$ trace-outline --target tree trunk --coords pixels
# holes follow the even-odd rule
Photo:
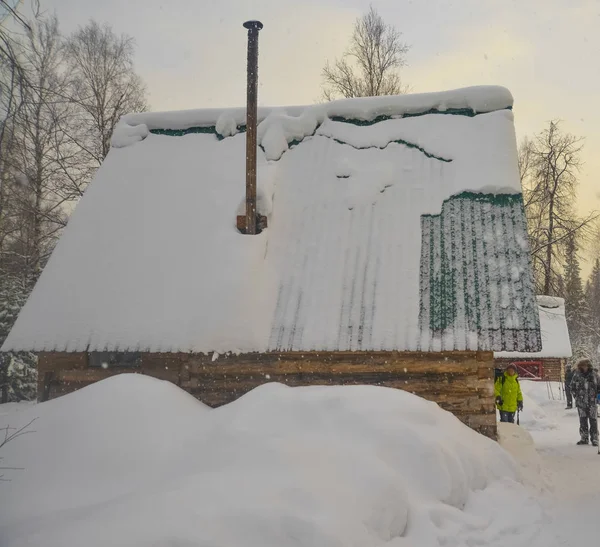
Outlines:
[[[551,269],[552,261],[553,240],[554,224],[554,199],[551,197],[548,216],[549,217],[547,243],[545,271],[544,288],[543,295],[550,295],[552,288],[552,267]]]

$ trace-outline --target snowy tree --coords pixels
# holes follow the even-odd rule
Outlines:
[[[578,255],[578,250],[575,235],[571,234],[567,239],[566,246],[566,255],[567,257],[564,268],[564,287],[566,302],[572,308],[573,312],[581,310],[584,306],[585,300],[581,276],[581,272]]]
[[[69,181],[60,165],[61,158],[73,156],[73,150],[68,141],[65,128],[73,124],[72,111],[65,95],[68,90],[68,74],[62,68],[63,53],[57,18],[52,17],[36,23],[22,45],[20,59],[27,76],[27,82],[22,93],[23,102],[13,121],[13,140],[10,158],[5,167],[12,183],[5,193],[12,202],[14,216],[9,240],[4,242],[4,253],[11,253],[14,271],[15,262],[20,262],[20,275],[29,282],[38,277],[53,248],[60,230],[66,225],[66,205],[73,197],[63,190]]]
[[[586,287],[586,295],[591,313],[595,315],[600,322],[600,259],[596,259]]]
[[[356,20],[349,47],[340,59],[336,59],[333,64],[327,63],[322,72],[323,83],[322,87],[325,100],[331,100],[339,96],[344,98],[403,94],[407,91],[407,86],[402,84],[398,70],[406,65],[406,56],[410,47],[402,41],[400,32],[394,27],[386,23],[372,5],[369,11]]]
[[[36,397],[37,389],[37,373],[36,369],[37,361],[35,354],[28,352],[1,352],[0,357],[0,402],[4,403],[12,401],[31,400]],[[30,287],[26,282],[4,271],[0,271],[0,346],[3,344],[30,292]]]
[[[600,218],[597,218],[593,224],[591,229],[590,240],[590,253],[592,257],[592,260],[600,259]]]
[[[575,240],[575,236],[572,234],[567,238],[566,253],[567,258],[564,269],[565,286],[564,291],[566,320],[568,325],[572,344],[574,351],[575,357],[582,357],[585,352],[584,347],[584,340],[587,334],[585,329],[586,323],[589,317],[583,287],[578,256],[578,252]]]
[[[596,259],[589,279],[587,283],[585,292],[587,307],[589,311],[589,318],[586,327],[587,332],[590,357],[594,359],[596,365],[600,365],[600,259]]]
[[[0,190],[0,344],[5,339],[29,293],[47,261],[67,218],[65,206],[70,199],[62,190],[67,179],[59,161],[72,153],[64,128],[73,122],[67,94],[68,75],[63,68],[62,42],[56,17],[34,21],[19,42],[15,41],[13,49],[23,78],[12,89],[18,106],[5,121],[3,128],[3,148],[0,162],[2,186]],[[0,379],[2,400],[18,400],[36,397],[35,356],[29,353],[5,353],[0,356]],[[12,75],[13,71],[5,70],[4,74]]]
[[[130,37],[115,35],[110,27],[91,22],[66,39],[60,34],[57,16],[43,17],[36,11],[33,21],[24,21],[12,5],[0,0],[0,6],[22,27],[20,32],[9,32],[0,26],[0,177],[0,343],[4,340],[47,261],[67,220],[74,201],[78,200],[96,170],[108,152],[111,134],[119,118],[126,113],[145,109],[145,86],[133,70],[134,43]],[[35,357],[28,353],[0,355],[0,384],[3,399],[16,400],[35,396]]]

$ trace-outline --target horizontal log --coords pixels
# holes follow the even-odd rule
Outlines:
[[[102,380],[115,375],[125,373],[141,373],[139,367],[121,367],[117,368],[109,368],[105,369],[101,368],[95,369],[73,370],[61,370],[56,372],[56,379],[58,382],[91,383]]]
[[[486,383],[473,375],[441,374],[406,374],[402,372],[384,372],[376,373],[369,371],[339,374],[335,374],[325,371],[317,371],[315,372],[285,373],[274,372],[269,374],[256,374],[251,375],[237,374],[191,374],[187,376],[182,376],[183,379],[196,380],[198,384],[218,382],[234,382],[254,384],[269,382],[310,384],[318,380],[325,380],[333,384],[380,384],[388,382],[411,384],[454,385],[461,385],[474,389],[485,387]]]
[[[321,361],[290,361],[272,362],[264,364],[254,363],[253,364],[230,362],[225,365],[217,363],[201,364],[191,362],[183,366],[190,376],[203,375],[224,375],[245,376],[306,373],[325,373],[331,375],[369,373],[378,374],[423,375],[427,376],[444,374],[459,376],[474,375],[478,373],[479,367],[475,361],[460,363],[437,363],[429,362],[425,363],[413,362],[381,363],[339,363],[331,364]]]
[[[492,367],[484,366],[480,366],[478,369],[477,373],[479,378],[482,379],[493,379],[494,377],[494,368]]]
[[[492,414],[483,413],[481,414],[471,414],[467,416],[462,416],[459,418],[471,427],[478,426],[495,426],[497,421],[496,413]]]
[[[333,376],[325,374],[290,374],[286,375],[273,375],[268,378],[257,376],[251,379],[246,377],[193,377],[180,383],[182,388],[201,388],[213,390],[242,389],[249,389],[268,382],[276,382],[292,386],[313,385],[374,385],[390,387],[421,393],[444,393],[457,396],[472,396],[477,393],[482,392],[485,396],[490,390],[477,379],[472,377],[455,378],[433,377],[429,379],[400,377],[381,375],[349,375]]]
[[[145,375],[151,376],[158,379],[169,381],[177,385],[181,384],[180,383],[180,373],[179,369],[175,367],[149,368],[143,366],[139,372]]]
[[[176,353],[142,353],[141,358],[142,367],[143,366],[150,368],[158,368],[166,366],[164,365],[180,367],[190,360],[192,354]]]
[[[266,363],[278,361],[292,361],[313,360],[331,362],[351,362],[404,361],[437,362],[461,362],[469,360],[480,362],[493,362],[493,356],[491,352],[458,351],[446,352],[411,352],[389,351],[310,351],[304,352],[290,351],[288,352],[274,352],[235,354],[222,354],[213,362],[213,354],[199,354],[180,352],[163,352],[157,353],[141,352],[142,360],[150,363],[154,361],[161,362],[169,361],[176,362],[192,362],[209,364],[215,362],[225,363],[231,361],[253,363]],[[39,352],[38,355],[42,360],[46,359],[55,363],[62,361],[87,360],[87,352]]]
[[[87,353],[77,352],[79,353],[53,352],[40,352],[38,355],[38,370],[42,371],[68,369],[75,368],[79,369],[87,367],[88,359]]]
[[[401,361],[438,362],[461,362],[470,360],[475,361],[492,361],[488,352],[409,352],[387,351],[358,352],[344,351],[310,351],[305,352],[277,352],[234,354],[227,354],[219,355],[217,359],[213,361],[212,355],[194,354],[189,354],[188,363],[209,364],[216,363],[225,364],[229,362],[246,363],[250,364],[255,363],[265,364],[280,361],[307,361],[356,363]]]
[[[495,441],[499,440],[498,439],[497,430],[497,424],[487,426],[477,426],[473,427],[474,430],[483,435]]]

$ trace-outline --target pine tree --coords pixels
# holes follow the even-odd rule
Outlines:
[[[37,392],[37,359],[34,353],[28,352],[5,352],[0,354],[0,402],[6,402],[35,399]],[[0,272],[0,346],[3,344],[30,292],[29,284],[5,272]]]
[[[586,286],[585,292],[587,308],[589,312],[588,328],[589,338],[589,342],[591,357],[595,362],[596,365],[600,365],[600,259],[596,259],[592,272]]]
[[[572,233],[567,239],[566,246],[566,261],[564,267],[564,288],[565,308],[566,318],[573,350],[573,358],[576,359],[584,357],[589,357],[589,333],[588,329],[589,315],[586,298],[583,287],[575,237]]]

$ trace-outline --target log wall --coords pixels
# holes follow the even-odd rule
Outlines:
[[[564,382],[564,360],[557,358],[518,359],[508,359],[500,358],[496,360],[496,367],[504,368],[512,362],[524,363],[529,362],[542,362],[543,366],[543,380],[559,382]]]
[[[361,384],[385,386],[405,390],[437,403],[474,429],[492,438],[496,437],[496,415],[493,392],[494,363],[492,352],[411,353],[401,352],[286,352],[280,353],[229,355],[219,356],[214,362],[211,355],[176,353],[142,353],[141,367],[88,368],[87,353],[41,353],[39,357],[39,378],[38,395],[41,400],[56,397],[116,374],[137,372],[173,382],[213,408],[231,402],[255,387],[268,382],[279,382],[291,386],[314,385],[346,385]]]
[[[545,379],[551,381],[560,382],[564,382],[564,363],[562,359],[544,359],[544,371]]]

